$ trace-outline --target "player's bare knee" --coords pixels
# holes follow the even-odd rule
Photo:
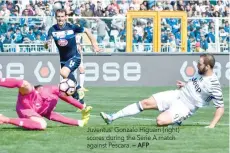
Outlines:
[[[70,72],[71,71],[67,69],[69,68],[62,68],[60,72],[60,73],[63,78],[68,78]]]
[[[144,110],[146,107],[147,109],[148,103],[147,99],[145,99],[140,102]]]
[[[66,72],[61,70],[60,75],[64,78],[68,78],[68,76]]]
[[[154,98],[152,97],[150,97],[150,98],[142,100],[141,103],[141,104],[144,110],[145,109],[153,109],[157,108],[157,106]]]

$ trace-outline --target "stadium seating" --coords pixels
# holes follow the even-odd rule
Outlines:
[[[214,1],[205,0],[203,1],[185,1],[167,0],[163,2],[158,0],[151,0],[147,1],[139,0],[111,0],[90,0],[89,2],[86,0],[68,0],[64,2],[61,2],[64,8],[66,8],[68,13],[70,22],[79,24],[92,30],[101,46],[108,51],[113,52],[119,52],[125,50],[118,48],[119,44],[123,45],[126,39],[126,22],[125,15],[128,10],[147,10],[162,11],[166,10],[175,11],[186,11],[188,16],[188,52],[200,51],[221,52],[229,52],[230,34],[229,20],[230,14],[230,2],[222,0]],[[39,52],[44,51],[42,44],[46,40],[47,30],[55,21],[53,7],[52,9],[53,3],[57,3],[57,0],[50,2],[49,0],[45,1],[39,1],[35,3],[25,1],[7,0],[5,4],[2,0],[0,6],[0,52]],[[162,45],[161,52],[178,52],[181,40],[180,29],[180,20],[176,19],[170,19],[166,18],[162,20],[161,39]],[[134,21],[133,29],[138,31],[137,32],[133,39],[134,44],[133,49],[134,52],[152,52],[152,33],[155,29],[147,28],[149,22],[150,26],[152,26],[153,22],[149,19],[138,19]],[[83,44],[85,51],[91,51],[89,41],[85,40]],[[98,16],[102,19],[98,21]],[[145,38],[143,34],[147,34]],[[49,50],[55,52],[54,50]]]

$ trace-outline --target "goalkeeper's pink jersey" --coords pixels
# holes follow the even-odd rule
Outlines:
[[[57,103],[59,98],[58,97],[59,91],[57,86],[42,86],[37,90],[33,89],[29,94],[25,95],[18,94],[18,98],[17,103],[16,110],[32,110],[41,115],[47,113],[45,112],[53,111],[48,109],[51,108],[53,110]]]

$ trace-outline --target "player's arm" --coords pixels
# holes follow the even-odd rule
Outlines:
[[[206,127],[208,128],[214,128],[216,125],[220,120],[224,113],[224,105],[222,91],[220,87],[216,87],[214,88],[213,89],[212,94],[213,100],[212,98],[215,108],[216,106],[216,111],[215,111],[213,119],[210,124],[210,125]]]
[[[89,29],[82,27],[79,25],[73,25],[73,27],[72,27],[76,35],[76,33],[82,33],[84,33],[82,32],[86,33],[86,34],[90,40],[95,52],[98,52],[102,50],[99,48],[99,47],[96,39],[90,31]]]
[[[101,50],[98,45],[97,41],[93,35],[89,30],[90,29],[84,28],[84,31],[90,40],[95,52],[97,52],[101,51]]]
[[[184,87],[186,83],[182,81],[177,80],[177,83],[176,84],[178,88],[180,88]]]
[[[52,90],[52,93],[56,95],[62,100],[65,102],[67,102],[69,104],[74,105],[72,106],[76,107],[80,109],[83,109],[84,106],[78,101],[71,96],[67,96],[65,93],[61,92],[60,91],[58,86],[51,86],[50,90]]]
[[[214,117],[210,124],[207,128],[214,128],[221,118],[223,116],[224,112],[224,107],[217,107],[215,112]]]
[[[44,45],[45,49],[48,49],[52,41],[51,40],[50,38],[49,40],[45,41]]]
[[[52,41],[52,27],[51,27],[48,32],[46,40],[44,44],[45,49],[48,49]]]
[[[179,89],[183,87],[188,83],[186,82],[182,82],[184,81],[177,80],[177,83],[176,84]],[[193,78],[194,79],[198,77],[198,74],[196,74],[190,79],[189,80],[190,82]]]
[[[59,96],[60,99],[69,104],[73,105],[73,106],[78,108],[82,110],[84,107],[82,104],[71,96],[68,96],[64,93],[59,92],[58,96]]]

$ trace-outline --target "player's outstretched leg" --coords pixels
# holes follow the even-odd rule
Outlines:
[[[84,101],[85,94],[84,91],[80,85],[78,85],[76,89],[76,90],[78,97],[79,101],[83,104],[85,104]]]
[[[76,57],[74,57],[70,59],[64,64],[62,64],[62,67],[60,73],[63,78],[68,78],[75,82],[77,85],[77,81],[73,73],[79,66],[81,62],[81,59]],[[74,98],[78,100],[83,104],[84,104],[84,99],[83,101],[84,95],[84,91],[79,89],[71,96]]]
[[[1,114],[0,115],[0,124],[9,124],[14,125],[19,127],[23,127],[24,129],[31,130],[42,130],[46,129],[47,125],[46,121],[42,118],[37,117],[23,118],[9,118]]]
[[[105,122],[107,124],[111,124],[113,120],[112,117],[112,115],[111,114],[107,114],[103,112],[101,112],[100,115]]]
[[[107,114],[103,112],[100,113],[100,114],[102,118],[107,124],[111,124],[114,120],[125,117],[130,116],[132,116],[141,112],[144,110],[153,109],[157,109],[157,105],[155,99],[152,97],[149,98],[136,103],[134,103],[130,105],[129,105],[117,112],[112,114]]]
[[[70,96],[67,96],[64,94],[60,95],[59,94],[59,98],[68,103],[81,110],[85,109],[85,106],[79,102],[79,101],[74,98]]]
[[[66,65],[62,65],[62,69],[61,69],[60,73],[63,78],[68,78],[72,80],[77,84],[77,81],[73,73],[75,69],[77,69],[80,64],[81,60],[82,59],[79,59],[75,58],[75,59],[71,59],[64,64]],[[85,105],[84,101],[83,97],[84,99],[84,91],[77,88],[76,92],[72,95],[72,97],[78,100],[84,105]],[[74,64],[75,62],[74,66],[70,66],[71,64],[69,63],[74,60]]]
[[[86,125],[88,122],[90,117],[89,112],[90,114],[90,109],[89,111],[86,107],[84,110],[81,111],[83,111],[87,110],[87,117],[86,115],[83,119],[82,117],[82,120],[78,120],[66,117],[56,112],[52,112],[49,114],[44,116],[47,118],[47,119],[58,122],[69,125],[82,127]]]
[[[84,120],[90,117],[90,113],[92,109],[92,107],[90,106],[86,106],[85,109],[84,109],[81,111],[82,115],[82,120]]]
[[[78,85],[76,89],[76,92],[71,96],[74,98],[80,101],[81,104],[82,102],[83,106],[85,104],[84,99],[85,93],[84,95],[84,90],[81,89],[81,86]],[[72,80],[76,83],[77,83],[75,76],[74,77],[73,73],[70,73],[68,77],[68,78]]]
[[[111,124],[112,122],[113,121],[119,118],[130,116],[140,113],[142,110],[143,112],[143,110],[142,106],[140,102],[138,102],[127,106],[121,110],[113,114],[107,114],[103,112],[100,113],[101,116],[107,124]]]
[[[83,127],[84,125],[84,121],[82,120],[78,120],[66,117],[60,114],[55,112],[51,112],[49,115],[45,116],[43,116],[50,120],[58,122],[65,124],[74,126],[78,126]]]
[[[79,109],[82,113],[82,118],[83,120],[89,117],[90,115],[89,116],[91,109],[92,111],[92,107],[90,106],[85,106],[82,104],[77,100],[72,97],[64,95],[60,95],[59,98],[68,103]],[[49,106],[52,106],[48,109],[50,110],[54,110],[54,109],[56,105],[56,103],[52,105]]]

